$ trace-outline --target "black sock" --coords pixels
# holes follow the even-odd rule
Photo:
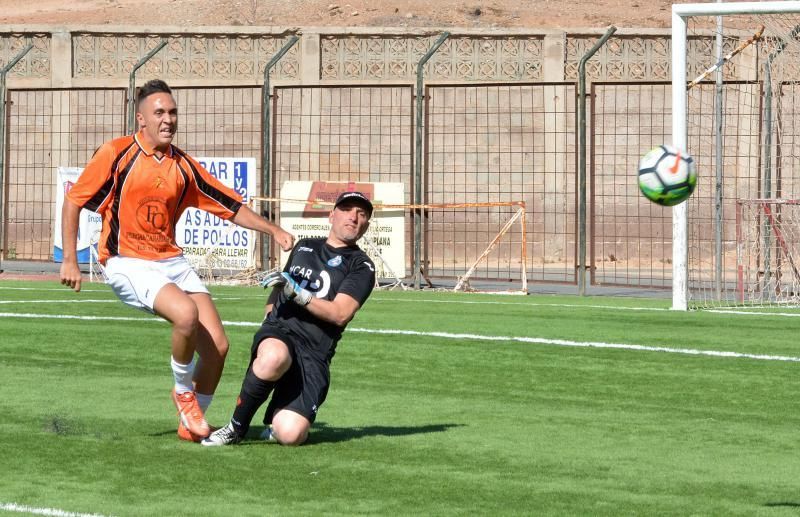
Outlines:
[[[252,419],[259,408],[268,398],[274,386],[274,382],[260,379],[254,373],[251,365],[247,370],[231,421],[234,428],[240,436],[245,436],[249,428]]]

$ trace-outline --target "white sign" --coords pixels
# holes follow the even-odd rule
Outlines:
[[[188,207],[180,217],[176,225],[176,242],[183,249],[184,255],[194,267],[212,264],[214,268],[242,270],[255,264],[255,232],[241,227],[202,210]],[[256,173],[255,158],[221,158],[213,157],[197,159],[205,169],[222,183],[241,195],[245,204],[256,194]]]
[[[56,205],[54,231],[54,245],[53,254],[55,262],[63,262],[63,250],[61,216],[65,196],[75,183],[82,172],[84,168],[72,167],[57,167]],[[95,246],[99,239],[102,227],[102,220],[101,215],[83,208],[80,213],[77,240],[77,257],[79,263],[90,263],[90,246]]]
[[[330,230],[328,216],[338,195],[346,191],[361,191],[375,204],[399,205],[404,203],[404,185],[400,183],[376,183],[305,181],[287,181],[282,186],[281,199],[299,200],[295,202],[282,201],[280,207],[280,223],[282,228],[291,233],[298,239],[310,237],[327,237]],[[403,278],[406,274],[405,245],[405,214],[403,209],[383,210],[375,209],[368,231],[357,244],[371,257],[376,267],[377,278]],[[288,252],[281,252],[280,262],[283,267],[288,259]]]

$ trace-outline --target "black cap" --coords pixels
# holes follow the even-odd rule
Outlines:
[[[334,208],[336,208],[342,203],[349,202],[360,206],[366,210],[368,218],[371,217],[373,210],[373,206],[371,202],[363,193],[355,191],[351,191],[349,192],[344,192],[339,195],[335,203]]]

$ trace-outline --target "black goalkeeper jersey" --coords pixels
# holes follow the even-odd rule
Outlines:
[[[375,268],[370,258],[357,246],[334,248],[327,244],[325,238],[309,238],[298,241],[291,252],[284,271],[289,273],[301,287],[311,292],[315,297],[330,301],[339,293],[345,293],[363,305],[371,293],[375,283]],[[311,314],[307,309],[287,300],[282,290],[278,290],[279,295],[266,319],[268,323],[276,324],[302,339],[319,358],[329,361],[334,355],[336,346],[345,328],[325,321]]]

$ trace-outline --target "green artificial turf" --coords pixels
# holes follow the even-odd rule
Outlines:
[[[239,446],[209,449],[176,439],[177,420],[170,400],[169,325],[123,305],[103,285],[87,284],[79,295],[54,283],[0,281],[0,504],[99,515],[701,515],[793,515],[800,509],[800,464],[797,460],[799,368],[798,317],[669,311],[667,301],[630,298],[468,295],[427,292],[375,292],[344,335],[332,364],[332,387],[306,445],[295,449],[257,441],[261,420],[256,420],[249,439]],[[251,339],[263,314],[264,292],[257,288],[217,287],[212,289],[232,347],[208,420],[219,426],[228,420],[247,364]],[[66,319],[61,316],[93,317],[97,319]]]

